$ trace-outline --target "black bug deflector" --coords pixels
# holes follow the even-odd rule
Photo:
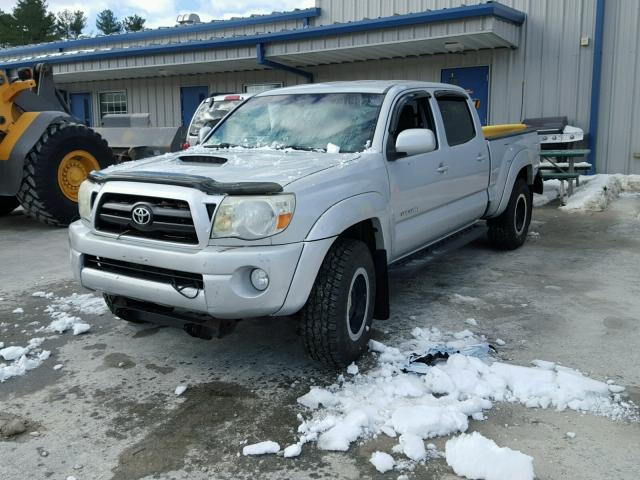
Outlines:
[[[230,194],[233,195],[263,195],[280,193],[284,190],[280,184],[273,182],[219,182],[207,177],[195,175],[180,174],[164,172],[151,172],[147,171],[135,172],[116,172],[107,174],[93,171],[88,178],[96,183],[105,183],[111,181],[123,181],[181,186],[196,189],[210,195]]]

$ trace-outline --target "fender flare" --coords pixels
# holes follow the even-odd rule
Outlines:
[[[518,152],[510,166],[501,196],[499,201],[489,207],[488,211],[485,215],[485,218],[491,218],[496,217],[503,213],[507,207],[516,179],[523,168],[527,168],[527,185],[533,185],[534,183],[533,165],[530,156],[530,152],[524,148]]]
[[[24,163],[26,156],[47,129],[52,122],[61,119],[71,120],[70,115],[59,111],[45,111],[43,112],[28,112],[23,114],[27,119],[29,115],[34,117],[22,131],[16,131],[17,138],[6,160],[0,160],[0,195],[12,196],[17,194],[22,184]],[[7,141],[6,137],[3,141]]]
[[[310,229],[305,241],[314,241],[337,236],[352,226],[366,220],[373,220],[377,231],[376,237],[377,249],[388,249],[390,241],[390,231],[388,219],[388,205],[383,195],[376,192],[366,192],[349,197],[334,204],[322,213]]]

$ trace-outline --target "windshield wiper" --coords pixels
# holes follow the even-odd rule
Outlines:
[[[290,149],[294,150],[303,151],[316,151],[317,149],[309,147],[298,146],[294,145],[288,145],[284,146],[278,146],[277,149],[280,150]]]

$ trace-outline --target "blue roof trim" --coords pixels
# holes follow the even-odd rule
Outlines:
[[[124,41],[146,40],[166,37],[170,35],[178,35],[257,25],[294,20],[307,19],[320,16],[321,8],[310,8],[291,11],[230,20],[207,22],[193,25],[161,28],[143,31],[101,36],[83,39],[59,41],[27,46],[14,47],[2,50],[2,54],[17,54],[34,53],[62,49],[69,50],[118,43]]]
[[[447,21],[492,16],[521,26],[526,17],[524,13],[496,2],[488,2],[480,5],[467,6],[366,20],[342,24],[336,24],[285,31],[236,37],[230,37],[211,40],[116,49],[38,59],[22,60],[0,64],[0,68],[14,68],[27,67],[39,62],[44,62],[51,65],[85,61],[95,61],[136,56],[166,54],[248,46],[254,46],[259,43],[269,43],[300,40],[335,35],[364,32],[372,30],[392,28]]]

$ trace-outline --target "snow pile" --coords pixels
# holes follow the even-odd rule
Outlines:
[[[445,450],[447,463],[457,475],[464,476],[470,479],[499,480],[534,480],[533,457],[511,449],[498,447],[493,441],[486,438],[477,432],[469,434],[463,434],[446,442]]]
[[[92,294],[80,294],[74,293],[70,296],[66,297],[56,297],[51,304],[46,307],[45,311],[53,320],[48,326],[39,330],[43,331],[58,333],[63,333],[68,330],[72,330],[73,335],[78,335],[89,331],[91,327],[88,323],[84,322],[81,317],[71,314],[74,313],[96,315],[102,315],[108,311],[103,299]],[[42,296],[45,298],[52,298],[48,294],[40,295],[41,292],[37,292],[32,295]]]
[[[580,186],[575,188],[573,195],[567,198],[566,205],[559,207],[565,211],[602,211],[623,192],[640,192],[640,175],[602,174],[589,176],[580,176]],[[540,206],[560,197],[560,180],[549,180],[544,182],[544,194],[534,196],[534,206]]]
[[[395,465],[395,461],[392,456],[384,452],[376,451],[370,456],[370,461],[374,466],[379,473],[385,473],[393,469]]]
[[[40,338],[32,338],[26,347],[14,346],[6,347],[0,350],[0,355],[4,360],[13,362],[8,364],[0,363],[0,384],[10,378],[23,375],[28,371],[36,368],[42,364],[50,355],[49,351],[39,349],[44,339]]]
[[[413,338],[396,348],[374,341],[370,341],[370,350],[378,353],[376,366],[367,372],[346,379],[341,375],[336,383],[326,388],[313,386],[308,393],[298,398],[299,403],[312,411],[306,420],[300,414],[298,431],[301,443],[316,441],[319,448],[325,450],[347,451],[353,441],[382,434],[392,437],[400,436],[399,445],[393,450],[415,460],[422,457],[424,448],[417,445],[425,439],[467,431],[470,417],[477,420],[484,420],[484,411],[492,408],[493,402],[517,402],[532,408],[570,409],[617,418],[627,417],[634,411],[634,406],[621,400],[619,393],[621,387],[590,379],[578,371],[548,362],[539,362],[533,367],[516,366],[493,360],[485,354],[484,359],[469,355],[453,354],[445,361],[426,369],[426,375],[418,375],[406,371],[407,359],[411,354],[445,346],[456,351],[478,351],[475,347],[485,341],[485,337],[476,337],[469,330],[453,334],[442,334],[436,327],[431,330],[416,328],[412,333]]]
[[[280,452],[280,447],[278,443],[271,441],[264,441],[262,442],[245,446],[243,449],[242,454],[245,456],[257,455],[270,454],[274,454]]]

